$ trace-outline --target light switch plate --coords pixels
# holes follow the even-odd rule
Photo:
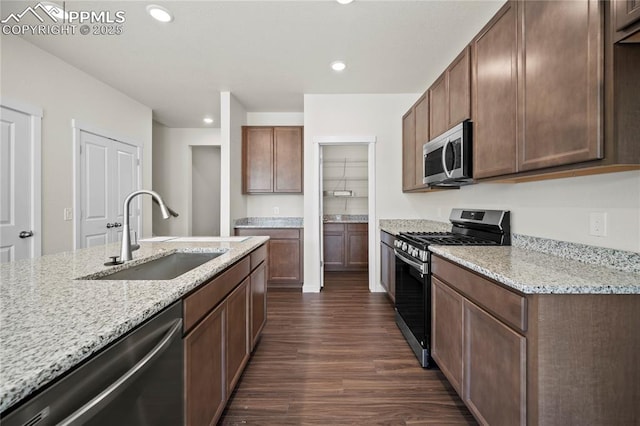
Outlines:
[[[69,221],[73,220],[73,209],[71,208],[65,208],[64,211],[64,219],[65,221]]]

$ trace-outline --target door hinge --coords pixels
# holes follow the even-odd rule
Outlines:
[[[140,161],[138,158],[136,161],[138,166],[140,166]]]
[[[79,148],[80,154],[82,154],[82,145],[80,145]]]

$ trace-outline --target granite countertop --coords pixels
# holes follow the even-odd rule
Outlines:
[[[237,228],[303,228],[303,217],[247,217],[236,220],[234,227]]]
[[[18,261],[0,265],[0,413],[90,356],[228,267],[268,240],[268,237],[248,237],[243,240],[204,242],[200,241],[182,242],[142,242],[139,250],[134,252],[134,260],[124,266],[104,267],[108,257],[119,252],[119,243]],[[222,255],[172,280],[162,281],[117,281],[76,279],[96,275],[105,275],[111,272],[169,254],[176,251],[195,252],[226,252]]]
[[[323,215],[323,223],[368,223],[369,220],[368,215],[362,215],[340,214],[335,215]]]
[[[511,246],[492,247],[466,246],[430,246],[430,251],[523,293],[528,294],[640,294],[640,273],[626,272],[603,266],[586,263],[553,255]]]
[[[512,234],[512,246],[491,247],[465,246],[430,246],[430,251],[525,294],[640,294],[640,253],[628,252],[522,235]],[[402,232],[430,232],[451,231],[451,224],[427,220],[384,219],[379,221],[379,227],[383,231],[396,235]]]
[[[428,220],[416,219],[381,219],[379,222],[379,228],[384,231],[393,235],[397,235],[401,232],[436,232],[451,231],[452,226],[451,223],[447,223]]]

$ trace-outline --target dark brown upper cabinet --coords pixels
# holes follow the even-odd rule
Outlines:
[[[402,136],[402,187],[403,191],[409,191],[415,188],[415,164],[413,156],[415,155],[416,144],[415,121],[415,109],[412,107],[402,118],[403,131]]]
[[[435,81],[428,91],[429,95],[429,140],[443,133],[457,124],[471,117],[470,110],[471,100],[470,89],[471,72],[470,65],[470,50],[467,46],[454,60],[441,76]]]
[[[516,173],[517,107],[517,23],[516,2],[508,2],[479,34],[472,43],[473,65],[473,82],[472,86],[473,108],[473,128],[474,178],[482,178]]]
[[[429,191],[428,187],[422,183],[423,177],[423,146],[429,139],[429,132],[430,122],[428,93],[424,93],[403,117],[403,192],[418,191]]]
[[[273,193],[303,193],[303,128],[299,126],[281,127],[243,126],[243,149],[242,153],[243,181],[243,193],[248,194]]]
[[[582,1],[526,1],[518,3],[520,26],[518,45],[522,48],[519,71],[518,105],[520,123],[519,130],[518,171],[532,170],[587,161],[601,158],[603,154],[603,141],[600,123],[602,114],[601,91],[603,75],[601,70],[602,50],[602,24],[598,0]]]
[[[615,43],[615,10],[619,2],[581,1],[508,1],[472,42],[472,87],[474,134],[474,175],[475,179],[496,178],[512,182],[583,175],[637,169],[640,162],[640,146],[637,142],[637,135],[640,131],[640,97],[637,89],[640,85],[640,45],[631,43]]]

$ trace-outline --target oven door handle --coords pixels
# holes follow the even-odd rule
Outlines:
[[[418,270],[423,275],[427,274],[428,272],[429,271],[425,271],[425,265],[423,264],[410,259],[402,255],[398,250],[394,248],[394,252],[395,256],[404,262]]]

